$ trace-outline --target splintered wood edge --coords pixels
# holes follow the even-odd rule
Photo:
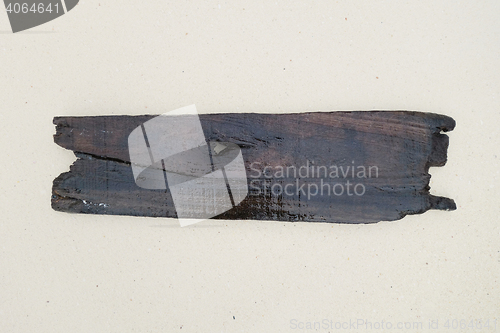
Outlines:
[[[432,137],[432,147],[426,167],[426,171],[429,175],[429,167],[440,167],[445,165],[447,161],[447,153],[449,145],[449,136],[440,132],[447,132],[451,131],[455,128],[456,124],[455,120],[453,118],[446,116],[441,116],[435,125]],[[457,209],[456,202],[452,199],[428,194],[430,209],[451,211]],[[428,192],[430,189],[429,185],[427,190]]]

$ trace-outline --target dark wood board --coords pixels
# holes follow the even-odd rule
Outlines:
[[[238,206],[214,218],[229,219],[354,223],[370,223],[397,220],[408,214],[420,214],[430,209],[453,210],[457,207],[452,199],[429,195],[429,167],[445,165],[447,158],[448,136],[441,133],[453,130],[455,122],[452,118],[439,114],[408,111],[353,111],[349,112],[322,112],[275,114],[246,113],[206,114],[199,116],[206,140],[235,143],[241,148],[249,183],[254,182],[249,194]],[[127,139],[132,130],[157,115],[136,116],[55,117],[56,133],[54,137],[55,143],[74,152],[78,158],[68,172],[62,174],[53,181],[52,208],[58,211],[74,213],[103,214],[161,217],[177,217],[169,190],[148,190],[136,186],[132,173]],[[282,166],[311,166],[340,167],[377,166],[378,177],[345,177],[338,179],[323,177],[325,182],[344,183],[349,179],[364,186],[364,195],[318,195],[307,197],[300,191],[287,195],[269,191],[274,184],[286,185],[297,182],[293,175],[268,179],[262,174],[259,178],[256,169],[263,171],[267,165],[266,175],[271,175]],[[298,185],[318,183],[319,177],[303,177]]]

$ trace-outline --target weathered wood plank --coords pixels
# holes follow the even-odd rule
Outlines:
[[[420,214],[430,209],[453,210],[457,208],[451,199],[429,195],[429,166],[444,166],[447,158],[448,136],[440,133],[454,129],[455,121],[450,117],[429,113],[402,111],[360,111],[356,112],[323,112],[280,114],[212,114],[199,116],[205,136],[210,141],[236,143],[241,149],[247,173],[250,193],[239,205],[215,218],[238,219],[355,223],[371,223],[383,220],[397,220],[408,214]],[[156,115],[136,116],[60,117],[53,118],[56,126],[55,143],[67,149],[73,150],[78,158],[67,173],[62,174],[53,181],[52,209],[65,212],[165,217],[177,217],[169,190],[147,190],[136,186],[131,170],[127,139],[132,130]],[[365,177],[359,177],[362,167],[366,168]],[[302,166],[302,176],[296,174]],[[374,173],[368,177],[369,167]],[[338,196],[341,186],[345,191]],[[313,195],[316,185],[318,193]],[[194,202],[204,198],[193,198]]]

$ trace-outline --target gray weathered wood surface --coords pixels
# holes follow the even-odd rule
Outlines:
[[[398,220],[408,214],[420,214],[430,209],[455,210],[454,200],[429,194],[429,166],[444,166],[447,159],[448,136],[441,133],[453,130],[455,122],[452,118],[438,114],[404,111],[356,111],[352,112],[323,112],[276,114],[242,113],[199,115],[203,130],[208,140],[234,143],[241,147],[251,192],[238,206],[215,218],[232,219],[353,223],[371,223],[383,220]],[[62,174],[53,181],[52,207],[56,210],[73,213],[110,214],[161,217],[177,217],[169,191],[142,189],[135,184],[131,169],[127,140],[131,131],[156,115],[134,116],[55,117],[56,133],[54,137],[55,143],[74,152],[78,158],[68,172]],[[281,167],[302,166],[340,167],[377,166],[379,177],[361,178],[348,176],[339,178],[323,177],[323,183],[328,182],[332,186],[350,180],[352,184],[362,183],[365,190],[363,195],[317,195],[308,197],[301,191],[288,187],[290,195],[271,191],[273,184],[275,190],[290,184],[308,185],[320,183],[321,177],[301,177],[298,182],[295,176],[266,178]],[[267,165],[266,174],[258,175]],[[204,198],[193,198],[194,202]]]

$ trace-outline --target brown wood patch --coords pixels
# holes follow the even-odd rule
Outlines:
[[[438,114],[404,111],[356,111],[352,112],[323,112],[280,114],[243,113],[239,114],[207,114],[199,116],[205,136],[209,141],[235,143],[241,148],[249,183],[249,194],[238,206],[214,218],[262,220],[354,223],[371,223],[383,220],[398,220],[408,214],[420,214],[430,209],[453,210],[457,207],[452,199],[429,195],[429,166],[444,166],[447,159],[448,136],[441,133],[453,130],[455,122],[452,118]],[[52,208],[60,212],[165,217],[177,217],[169,190],[147,190],[137,186],[132,173],[127,139],[132,130],[157,115],[132,116],[55,117],[56,133],[54,137],[55,143],[74,152],[78,158],[68,172],[62,174],[53,181]],[[315,184],[319,191],[313,196]],[[302,176],[296,174],[302,166]],[[205,199],[193,197],[193,202]],[[345,191],[340,195],[341,184]]]

